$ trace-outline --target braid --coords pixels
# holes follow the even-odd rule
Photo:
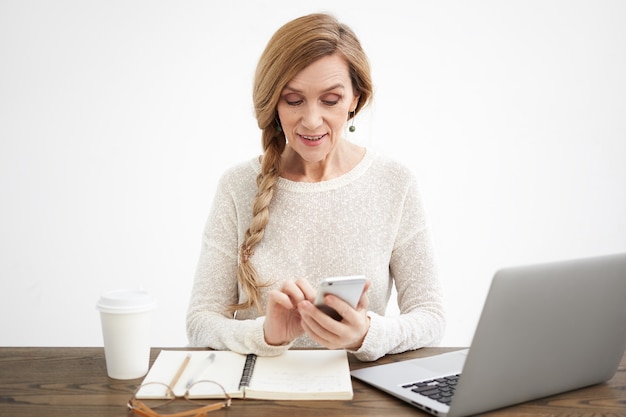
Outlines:
[[[254,253],[254,248],[263,238],[265,228],[269,221],[269,208],[280,173],[280,159],[285,146],[285,136],[272,125],[263,130],[263,143],[266,145],[261,163],[261,171],[257,178],[258,191],[254,200],[252,210],[252,219],[249,227],[244,236],[243,242],[240,248],[240,254],[237,272],[237,279],[247,297],[244,302],[230,306],[231,311],[256,307],[261,313],[260,288],[270,285],[266,283],[261,283],[257,273],[250,260]]]

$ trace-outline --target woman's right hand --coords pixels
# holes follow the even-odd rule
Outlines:
[[[304,333],[301,323],[301,319],[297,307],[298,303],[306,299],[310,301],[314,300],[315,292],[308,282],[302,278],[301,280],[285,282],[280,290],[272,290],[269,294],[267,309],[264,324],[264,334],[266,343],[276,346],[288,344],[293,340]]]

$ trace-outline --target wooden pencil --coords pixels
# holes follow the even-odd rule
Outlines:
[[[174,376],[172,380],[169,385],[172,390],[173,391],[176,384],[177,383],[188,364],[191,358],[191,354],[187,354],[185,358],[181,364],[177,372]]]

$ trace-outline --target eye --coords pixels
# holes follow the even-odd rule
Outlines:
[[[321,101],[324,105],[331,106],[333,106],[337,105],[341,97],[335,94],[331,94],[322,98]]]
[[[299,95],[295,94],[288,94],[284,96],[283,97],[283,98],[288,105],[291,106],[297,106],[303,103],[303,100]]]

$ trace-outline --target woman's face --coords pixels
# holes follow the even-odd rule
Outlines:
[[[283,90],[277,108],[282,127],[291,148],[299,154],[306,162],[318,162],[324,160],[343,138],[349,112],[354,111],[359,99],[354,94],[347,63],[340,55],[335,54],[322,58],[308,66],[294,77]]]

